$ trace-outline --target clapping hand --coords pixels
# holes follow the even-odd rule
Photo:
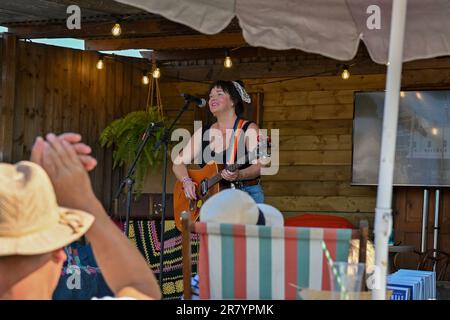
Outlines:
[[[87,145],[81,142],[81,135],[74,133],[65,133],[56,137],[61,141],[65,141],[72,145],[79,159],[82,163],[84,167],[87,171],[91,171],[96,167],[97,163],[96,159],[89,155],[91,152],[91,148]],[[41,137],[37,137],[32,149],[31,154],[30,160],[42,166],[42,158],[44,149],[47,142]]]
[[[63,136],[57,136],[53,134],[48,134],[45,142],[42,138],[38,138],[33,149],[31,160],[42,166],[49,176],[54,188],[58,204],[65,207],[84,210],[90,205],[97,200],[93,191],[87,170],[95,167],[96,163],[95,159],[87,155],[90,151],[89,147],[79,142],[82,136],[70,134]]]

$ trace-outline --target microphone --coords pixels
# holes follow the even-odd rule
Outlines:
[[[164,122],[162,121],[158,121],[160,122],[153,122],[149,123],[149,127],[153,128],[157,128],[162,127],[164,126]]]
[[[182,93],[181,96],[183,96],[185,100],[192,102],[196,104],[197,104],[197,106],[201,108],[205,107],[207,103],[205,99],[204,98],[200,98],[190,95],[186,93]]]

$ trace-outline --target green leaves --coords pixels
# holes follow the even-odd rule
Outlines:
[[[152,107],[144,111],[135,111],[130,113],[119,119],[115,120],[107,127],[102,132],[99,139],[101,145],[108,148],[113,147],[113,168],[131,165],[136,155],[142,137],[147,127],[150,122],[157,122],[165,120],[160,115],[156,107]],[[163,132],[164,128],[156,128],[150,137],[137,163],[134,177],[136,182],[136,191],[139,192],[142,190],[144,180],[149,169],[156,170],[161,168],[163,157],[163,150],[162,146],[158,151],[153,151],[153,146]]]

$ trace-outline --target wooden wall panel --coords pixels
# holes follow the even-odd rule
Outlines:
[[[102,71],[95,68],[98,57],[96,53],[18,41],[15,49],[10,49],[9,56],[15,56],[12,60],[1,59],[2,69],[8,71],[8,79],[2,81],[2,89],[7,85],[8,109],[4,107],[4,98],[1,105],[2,111],[1,121],[7,125],[2,129],[10,127],[9,134],[2,136],[6,143],[1,146],[3,152],[11,145],[11,158],[5,157],[4,161],[14,162],[28,158],[36,135],[44,135],[51,132],[58,133],[70,131],[81,133],[84,141],[93,148],[93,154],[98,160],[98,167],[90,174],[96,194],[109,209],[111,198],[118,184],[118,173],[112,169],[112,152],[100,147],[98,140],[100,132],[113,120],[122,116],[129,112],[145,108],[145,99],[148,87],[141,84],[142,73],[146,66],[141,59],[105,59],[105,67]],[[15,74],[16,78],[11,84],[10,77]],[[7,40],[3,40],[1,44],[4,48]],[[11,48],[12,39],[7,43]],[[1,90],[2,97],[6,90]]]
[[[302,150],[352,150],[352,136],[348,134],[342,135],[304,135],[306,136],[296,135],[280,136],[280,150],[284,151],[297,150],[297,151]]]
[[[340,197],[336,196],[324,197],[298,196],[283,196],[279,197],[271,196],[267,196],[266,198],[267,203],[271,204],[278,208],[281,211],[289,211],[312,212],[318,211],[337,212],[355,212],[359,211],[364,212],[371,212],[375,207],[375,197],[352,197],[346,196]]]
[[[328,91],[312,91],[300,92],[296,91],[292,92],[269,92],[264,95],[264,104],[266,107],[279,106],[288,106],[311,105],[326,105],[349,104],[353,103],[353,90],[332,90]]]
[[[12,159],[19,159],[26,150],[26,146],[24,142],[25,112],[26,107],[30,105],[31,100],[32,90],[29,89],[25,91],[24,89],[32,87],[33,80],[30,71],[30,56],[31,52],[25,48],[23,42],[18,42],[17,53],[18,63],[16,72],[17,76],[15,84],[14,118],[13,127],[13,132]]]
[[[2,98],[0,106],[0,161],[11,161],[13,152],[13,135],[14,109],[16,94],[16,81],[18,57],[18,41],[16,37],[8,34],[3,34],[2,41],[2,67],[1,80]]]
[[[4,35],[0,34],[0,77],[1,77],[2,73],[3,63],[3,36]],[[1,104],[3,91],[2,93],[2,83],[1,78],[0,79],[0,106]]]

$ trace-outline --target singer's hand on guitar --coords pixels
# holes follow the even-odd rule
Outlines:
[[[183,187],[185,194],[186,198],[190,199],[191,200],[196,200],[196,183],[191,180],[184,180],[183,183]]]
[[[222,169],[221,175],[223,178],[224,179],[228,181],[235,181],[239,179],[239,170],[236,170],[232,172],[225,169],[223,171]]]

